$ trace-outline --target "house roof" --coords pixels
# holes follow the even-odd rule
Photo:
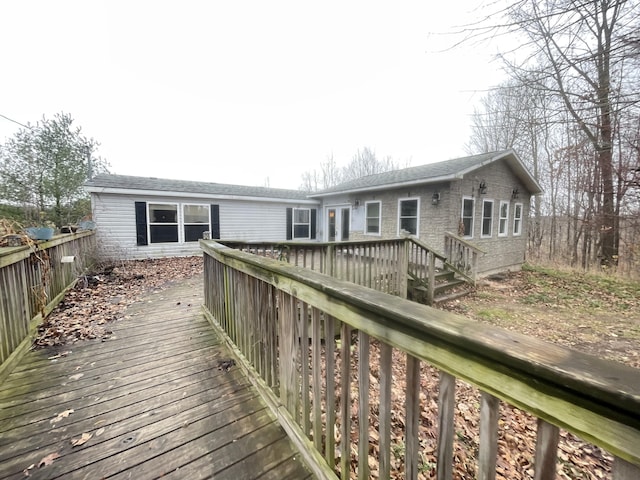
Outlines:
[[[453,159],[440,162],[365,176],[309,195],[310,198],[327,196],[339,193],[351,193],[386,189],[411,185],[429,184],[461,179],[464,175],[496,161],[504,160],[532,194],[542,193],[542,189],[513,150],[506,150]]]
[[[218,198],[272,201],[286,201],[298,203],[317,203],[317,200],[309,200],[307,195],[304,191],[272,188],[191,181],[107,174],[100,174],[85,183],[85,188],[88,192],[97,193],[129,194],[136,195],[157,195],[177,197],[187,197]]]

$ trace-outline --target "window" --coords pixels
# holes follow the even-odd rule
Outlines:
[[[367,234],[380,235],[381,231],[380,225],[381,223],[381,202],[377,201],[375,202],[366,202],[365,205],[366,228],[365,233]]]
[[[149,217],[149,223],[150,243],[157,243],[178,242],[178,208],[177,204],[156,204],[148,203]]]
[[[205,231],[210,231],[209,214],[209,205],[183,205],[184,242],[195,242],[202,238]]]
[[[523,203],[516,203],[514,207],[514,217],[513,234],[514,236],[521,235],[522,231],[522,223]]]
[[[474,198],[463,198],[462,211],[461,218],[462,216],[462,235],[465,237],[473,237],[474,217]]]
[[[310,234],[311,230],[311,216],[309,208],[293,208],[293,239],[307,239],[311,238]]]
[[[499,220],[499,227],[498,236],[507,236],[508,232],[509,203],[505,201],[500,201]]]
[[[494,200],[483,200],[482,221],[482,228],[481,237],[492,237],[493,208]]]
[[[399,212],[398,233],[399,235],[403,229],[413,235],[418,235],[419,219],[418,212],[419,214],[419,199],[408,199],[399,201]]]

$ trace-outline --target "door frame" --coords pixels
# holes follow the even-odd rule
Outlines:
[[[351,209],[351,204],[347,203],[339,203],[341,204],[326,205],[323,209],[323,241],[329,241],[329,213],[331,210],[335,211],[335,216],[336,236],[335,241],[342,241],[343,237],[342,226],[342,209],[349,209],[349,226],[350,226],[352,214]]]

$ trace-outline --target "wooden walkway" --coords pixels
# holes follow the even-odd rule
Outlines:
[[[231,354],[201,315],[202,281],[200,277],[149,295],[128,309],[128,318],[108,325],[114,332],[110,340],[81,342],[64,348],[31,351],[0,387],[0,478],[23,479],[99,479],[103,478],[162,479],[297,479],[312,478],[283,430],[238,367],[219,368],[219,361],[231,358]],[[57,354],[69,351],[67,355],[52,359]]]

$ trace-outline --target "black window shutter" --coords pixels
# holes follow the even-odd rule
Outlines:
[[[219,209],[219,205],[215,204],[210,205],[211,211],[211,219],[212,223],[211,228],[211,239],[220,239],[220,226]]]
[[[292,212],[292,208],[287,208],[286,211],[286,239],[288,240],[292,240],[292,219],[293,221]]]
[[[311,209],[310,222],[311,220],[310,238],[315,240],[316,236],[316,209]]]
[[[137,245],[148,245],[147,230],[147,213],[146,202],[135,202],[136,229],[136,241]]]

